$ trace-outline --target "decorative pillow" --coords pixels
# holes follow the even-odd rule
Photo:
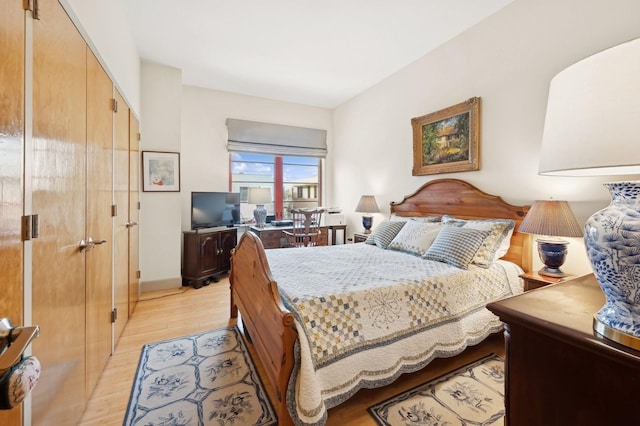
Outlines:
[[[365,241],[365,243],[374,245],[385,250],[398,233],[404,226],[406,222],[398,221],[383,221],[375,228]]]
[[[389,220],[394,221],[407,221],[411,220],[420,222],[431,223],[440,222],[441,220],[440,216],[402,216],[395,214],[397,213],[392,213]]]
[[[404,226],[388,246],[389,249],[394,250],[401,251],[420,256],[424,254],[431,245],[442,228],[442,224],[438,223],[428,223],[408,220]]]
[[[445,225],[423,257],[427,259],[443,262],[462,269],[467,269],[471,262],[490,232],[469,228]]]
[[[442,217],[443,223],[461,227],[489,231],[489,234],[476,254],[473,260],[474,264],[486,267],[506,254],[510,246],[511,235],[514,231],[515,223],[512,219],[501,219],[469,220],[459,219],[446,215]]]

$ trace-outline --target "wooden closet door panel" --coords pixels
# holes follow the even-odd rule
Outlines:
[[[112,344],[112,325],[111,318],[112,296],[112,220],[113,184],[113,132],[112,128],[113,100],[113,84],[93,53],[87,47],[87,213],[87,228],[86,235],[98,243],[105,240],[86,252],[86,311],[87,379],[87,397],[91,394],[111,354]]]
[[[121,95],[115,90],[114,96],[118,105],[118,110],[114,114],[114,135],[115,157],[114,161],[115,203],[118,207],[118,213],[114,220],[114,307],[118,310],[119,317],[116,321],[114,334],[116,342],[123,330],[128,318],[128,237],[129,229],[127,225],[129,212],[128,199],[129,125],[129,110]]]
[[[67,425],[76,424],[84,409],[87,398],[85,388],[85,255],[79,251],[79,242],[85,238],[86,154],[86,44],[57,1],[40,1],[40,20],[33,20],[33,110],[32,197],[33,211],[40,216],[40,236],[33,241],[32,292],[33,322],[40,325],[40,337],[33,342],[33,352],[42,362],[42,372],[39,384],[32,393],[32,421],[34,425],[46,424]]]
[[[130,159],[129,164],[129,221],[137,225],[129,227],[129,318],[131,316],[139,299],[140,285],[140,279],[138,274],[139,268],[139,225],[139,205],[140,165],[141,163],[139,151],[139,122],[130,111],[129,152]]]
[[[0,189],[0,231],[2,235],[0,239],[0,312],[0,318],[7,317],[16,325],[24,324],[23,309],[23,244],[21,240],[21,224],[20,219],[23,212],[23,185],[22,174],[24,130],[23,114],[24,110],[24,25],[25,13],[20,2],[13,0],[1,0],[0,5],[0,51],[2,55],[0,62],[0,114]],[[10,426],[21,424],[22,405],[11,410],[0,410],[0,424]]]

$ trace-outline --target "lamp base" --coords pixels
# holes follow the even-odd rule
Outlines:
[[[610,191],[612,200],[610,205],[592,215],[585,223],[585,244],[594,274],[605,296],[605,304],[596,314],[597,322],[604,325],[597,328],[603,332],[605,336],[627,347],[636,344],[640,338],[640,304],[637,296],[640,291],[640,258],[638,254],[638,242],[640,238],[640,181],[605,182],[604,186]]]
[[[566,258],[568,242],[560,240],[556,241],[552,240],[547,240],[537,239],[538,247],[538,252],[541,260],[545,266],[539,272],[539,274],[552,277],[564,277],[568,275],[559,268],[564,264]]]
[[[568,274],[558,268],[553,268],[549,267],[545,267],[539,270],[538,273],[539,274],[544,276],[555,277],[559,278],[566,277]]]
[[[363,216],[362,218],[362,222],[364,230],[364,233],[367,234],[371,233],[372,221],[372,216]]]
[[[267,211],[262,204],[258,204],[253,212],[254,217],[255,221],[257,227],[262,228],[265,226],[266,221]]]
[[[605,324],[598,320],[597,315],[594,315],[593,322],[593,328],[596,333],[608,339],[621,344],[625,346],[636,350],[640,350],[640,337],[634,336],[615,329]]]

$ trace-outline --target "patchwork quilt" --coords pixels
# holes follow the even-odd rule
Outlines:
[[[384,250],[369,244],[349,244],[337,246],[267,250],[267,257],[274,278],[278,284],[283,303],[294,313],[299,338],[297,363],[288,392],[289,411],[298,424],[325,424],[326,410],[346,400],[359,389],[378,387],[390,383],[402,373],[419,370],[436,357],[453,356],[502,328],[500,320],[485,308],[487,303],[523,292],[522,283],[518,276],[523,271],[515,264],[498,260],[487,269],[473,266],[465,270],[398,251]]]

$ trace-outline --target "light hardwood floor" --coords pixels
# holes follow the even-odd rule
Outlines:
[[[91,396],[80,424],[84,426],[95,425],[105,426],[122,425],[128,402],[133,378],[137,367],[141,349],[144,344],[206,331],[235,324],[235,320],[229,320],[229,280],[224,278],[219,282],[196,290],[188,286],[178,290],[144,294],[144,300],[139,302]],[[376,425],[366,409],[375,403],[386,399],[404,390],[409,389],[493,352],[504,356],[503,334],[499,333],[453,358],[436,360],[419,372],[404,375],[391,385],[378,389],[363,389],[346,402],[330,410],[327,425]],[[253,358],[260,372],[262,368],[252,351]]]

